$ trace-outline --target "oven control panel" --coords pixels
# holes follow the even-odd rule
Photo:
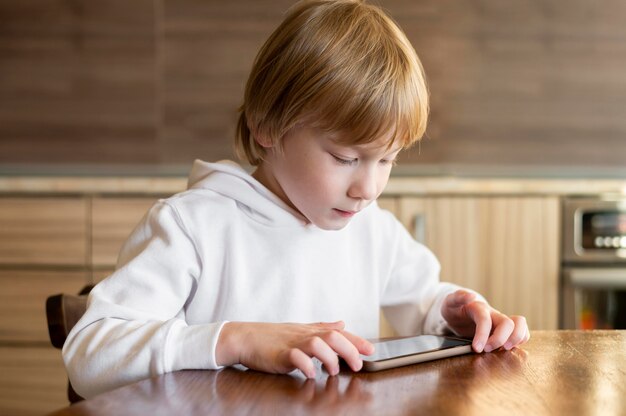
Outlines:
[[[626,248],[626,236],[596,236],[594,240],[593,248],[604,249]]]
[[[567,262],[601,262],[626,263],[626,196],[614,196],[616,197],[580,198],[565,198],[563,205],[563,260]]]
[[[583,209],[574,215],[580,215],[581,240],[583,249],[613,249],[626,248],[626,212],[621,212],[618,210],[610,210],[612,211]]]

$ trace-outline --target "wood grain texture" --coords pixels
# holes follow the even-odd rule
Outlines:
[[[626,10],[623,3],[616,1],[593,4],[582,1],[569,2],[567,8],[557,1],[503,3],[493,0],[474,2],[445,2],[429,0],[410,5],[405,0],[391,0],[385,3],[407,33],[421,58],[430,82],[432,97],[432,117],[427,140],[422,144],[421,155],[412,154],[403,160],[436,163],[559,165],[621,165],[620,158],[626,151],[626,142],[622,139],[626,126],[620,110],[624,107],[626,85],[621,74],[626,70],[626,32],[622,23]]]
[[[382,197],[377,200],[378,205],[383,209],[391,212],[397,216],[399,211],[399,199],[391,197]],[[397,335],[395,331],[391,325],[386,318],[382,310],[380,314],[379,336],[383,338],[388,337],[392,337]]]
[[[109,276],[115,271],[113,267],[105,267],[101,269],[96,269],[92,271],[92,280],[90,280],[96,284],[102,280]]]
[[[142,218],[156,201],[157,197],[125,198],[110,198],[94,197],[91,202],[92,210],[92,266],[97,268],[106,267],[112,267],[116,265],[119,252],[123,244]]]
[[[244,84],[258,49],[295,1],[243,0],[227,2],[187,0],[18,1],[0,0],[0,163],[137,163],[148,164],[189,163],[196,157],[212,160],[230,157],[237,109],[241,103]],[[499,1],[377,0],[401,25],[423,61],[432,96],[432,112],[426,140],[417,148],[401,156],[401,163],[478,165],[579,166],[622,166],[626,147],[626,122],[622,110],[626,105],[626,25],[626,6],[617,0],[596,3],[580,0],[569,1],[566,8],[557,0],[504,3]]]
[[[157,113],[155,95],[156,81],[154,0],[138,0],[130,2],[120,0],[88,1],[29,0],[17,2],[2,0],[0,4],[0,140],[0,163],[98,163],[108,161],[116,163],[157,163],[156,122]]]
[[[532,329],[557,329],[558,321],[559,242],[560,213],[558,197],[502,197],[461,196],[449,197],[400,198],[400,219],[410,231],[414,232],[416,215],[424,216],[425,242],[438,258],[441,264],[441,279],[473,289],[484,295],[494,307],[510,315],[525,315]]]
[[[0,197],[0,264],[85,266],[87,262],[87,209],[86,200],[81,197],[44,197],[38,198]]]
[[[161,89],[163,121],[161,131],[162,155],[165,162],[192,162],[195,157],[216,160],[234,157],[232,149],[238,108],[242,102],[245,83],[258,49],[282,19],[284,11],[294,2],[290,0],[272,1],[260,1],[210,2],[199,0],[164,0],[159,44],[161,56]]]
[[[22,347],[18,348],[0,345],[0,414],[15,416],[31,416],[45,414],[68,404],[66,389],[67,385],[67,377],[60,351],[51,347]]]
[[[361,415],[366,414],[402,415],[411,414],[490,415],[623,414],[626,407],[626,359],[623,352],[626,347],[626,331],[539,331],[534,333],[529,343],[518,349],[477,355],[472,354],[375,373],[354,373],[344,369],[337,377],[328,377],[325,372],[319,371],[316,379],[306,380],[298,373],[291,375],[273,375],[230,368],[219,371],[181,371],[142,381],[59,410],[54,415],[161,414],[253,414],[257,415],[282,414],[298,415],[321,414]]]
[[[88,282],[88,273],[84,271],[15,270],[0,269],[0,311],[0,342],[22,343],[35,342],[45,345],[49,343],[45,304],[47,297],[59,293],[77,294]]]
[[[494,307],[510,314],[526,315],[532,329],[557,329],[558,321],[559,262],[559,246],[560,206],[557,198],[495,198],[491,201],[489,239],[485,242],[489,255],[488,284],[488,295]]]

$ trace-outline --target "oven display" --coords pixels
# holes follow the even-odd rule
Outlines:
[[[585,249],[605,249],[609,250],[622,249],[626,248],[626,212],[614,211],[587,211],[582,214],[582,247]]]

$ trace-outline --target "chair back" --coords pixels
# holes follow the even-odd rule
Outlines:
[[[87,296],[93,287],[91,284],[83,288],[78,295],[64,294],[53,295],[47,298],[46,303],[46,311],[49,335],[51,343],[56,349],[62,349],[68,334],[85,312],[87,305]],[[73,389],[68,379],[68,400],[73,403],[83,400]]]

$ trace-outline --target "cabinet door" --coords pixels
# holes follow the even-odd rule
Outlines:
[[[389,211],[393,213],[397,216],[399,208],[399,199],[392,197],[382,197],[377,200],[378,204],[381,208]],[[396,335],[396,333],[385,317],[383,312],[381,311],[380,315],[379,336],[382,338],[388,337],[392,337]]]
[[[87,205],[85,199],[80,197],[35,197],[29,198],[1,197],[0,202],[0,264],[21,265],[54,265],[85,266],[87,261],[86,247],[87,243]]]
[[[557,197],[535,198],[524,198],[494,198],[491,204],[492,222],[490,239],[492,240],[490,266],[490,297],[494,299],[494,306],[501,310],[526,316],[532,329],[558,329],[558,308],[560,205]]]
[[[44,415],[69,404],[67,397],[67,377],[60,351],[50,346],[12,346],[0,345],[0,415]]]
[[[123,244],[133,229],[156,201],[157,197],[115,198],[92,198],[92,265],[99,269],[105,268],[110,270],[116,263],[119,252]]]
[[[45,304],[47,297],[60,293],[76,294],[88,283],[87,271],[20,270],[0,269],[0,317],[0,342],[32,342],[49,344]]]
[[[441,280],[455,283],[476,290],[485,296],[494,307],[508,314],[525,315],[532,329],[556,329],[558,314],[558,263],[559,203],[557,197],[496,197],[460,196],[447,197],[403,198],[399,204],[400,217],[405,226],[415,234],[423,236],[424,242],[437,256],[442,265]]]

